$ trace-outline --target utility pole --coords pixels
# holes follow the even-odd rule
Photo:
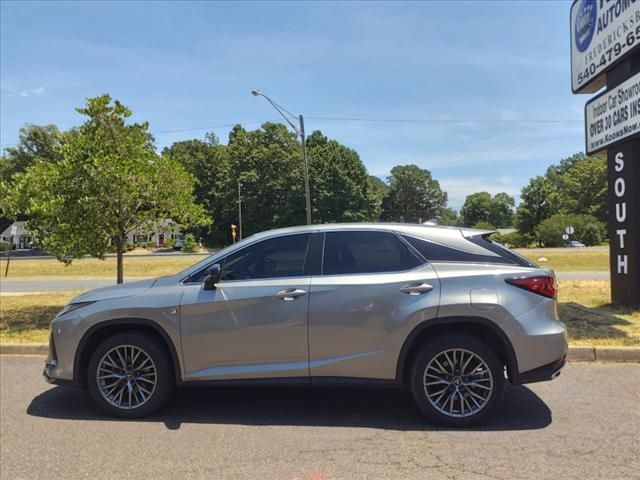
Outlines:
[[[239,240],[242,240],[243,236],[242,215],[242,208],[241,191],[242,183],[238,182],[238,208],[239,230]]]
[[[306,209],[306,213],[307,225],[311,225],[311,219],[310,192],[309,180],[308,167],[308,162],[306,148],[306,141],[303,116],[302,114],[299,115],[300,131],[300,135],[301,139],[304,170],[305,193]]]

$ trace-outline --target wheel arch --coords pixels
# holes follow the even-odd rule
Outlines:
[[[492,321],[483,317],[465,316],[452,316],[439,318],[421,323],[414,328],[405,341],[401,349],[396,369],[396,381],[401,384],[405,383],[408,378],[413,356],[429,338],[448,333],[467,333],[480,339],[495,351],[499,358],[506,366],[509,379],[515,378],[519,372],[517,360],[513,346],[504,332]]]
[[[181,366],[176,347],[165,329],[156,322],[143,318],[122,318],[103,321],[94,325],[85,332],[78,345],[74,358],[74,383],[86,389],[86,376],[89,359],[92,351],[105,339],[116,334],[135,331],[145,333],[157,339],[167,351],[174,372],[176,385],[182,383]]]

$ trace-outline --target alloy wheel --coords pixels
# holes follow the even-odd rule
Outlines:
[[[486,407],[490,400],[494,389],[494,379],[488,364],[477,354],[467,349],[451,348],[442,351],[432,357],[424,371],[423,380],[424,391],[431,405],[441,413],[449,417],[462,418],[473,416]]]
[[[99,392],[108,403],[117,408],[127,410],[138,408],[145,404],[154,394],[158,380],[156,366],[152,358],[145,350],[133,345],[119,345],[109,350],[100,360],[95,374]]]

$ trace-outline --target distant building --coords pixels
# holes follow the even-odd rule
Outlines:
[[[155,223],[151,229],[135,229],[127,235],[127,242],[137,245],[145,245],[151,241],[155,247],[161,247],[165,245],[169,239],[173,240],[175,246],[180,247],[183,245],[184,234],[180,230],[172,219],[164,219]],[[37,236],[25,228],[25,221],[15,221],[0,234],[0,241],[15,243],[17,249],[23,249],[32,248],[32,244],[37,240]],[[14,226],[16,227],[16,233],[14,237],[11,236],[11,231]]]
[[[0,240],[6,242],[15,243],[17,249],[24,249],[29,248],[36,238],[33,234],[26,229],[24,221],[15,221],[0,234]],[[14,226],[16,230],[14,237],[11,236],[11,231]]]

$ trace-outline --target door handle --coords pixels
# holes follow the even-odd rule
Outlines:
[[[305,295],[307,292],[301,289],[289,288],[291,289],[285,289],[278,292],[274,294],[274,296],[281,299],[285,301],[290,301],[294,300],[299,297]]]
[[[401,292],[411,295],[418,295],[426,293],[433,290],[433,286],[425,283],[412,283],[404,286],[400,288]]]

